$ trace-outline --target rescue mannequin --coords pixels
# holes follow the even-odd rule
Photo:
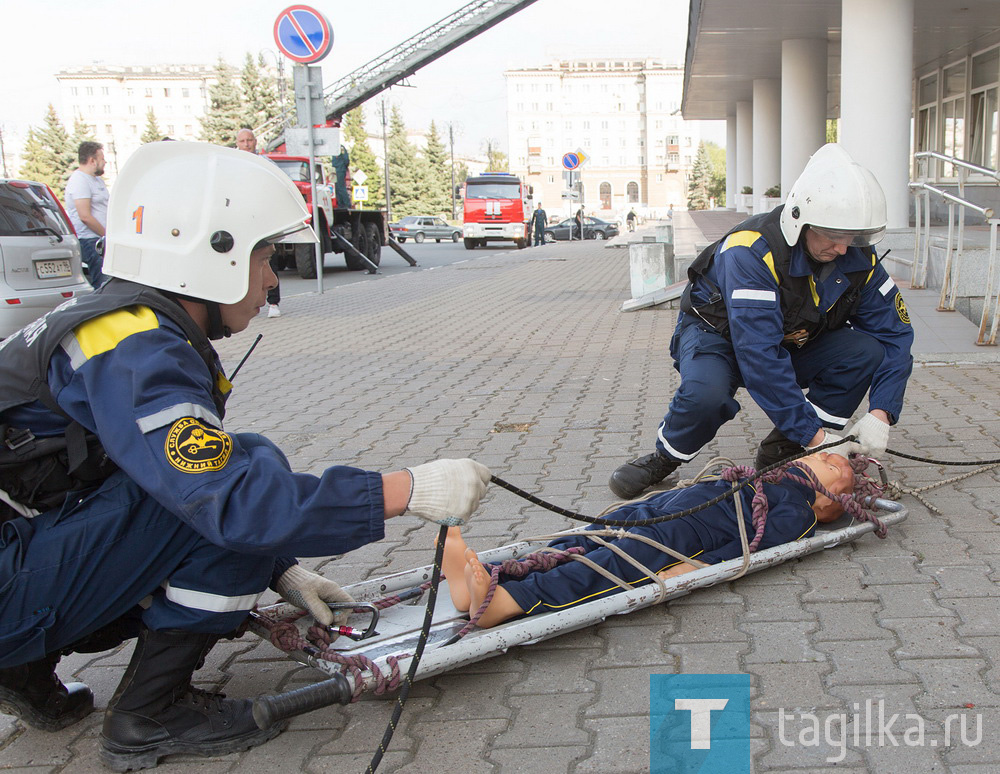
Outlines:
[[[351,602],[335,582],[302,568],[293,557],[341,554],[384,537],[384,520],[407,512],[434,523],[456,524],[470,517],[485,491],[490,471],[472,460],[440,460],[385,474],[333,465],[318,476],[294,473],[277,445],[254,433],[228,434],[222,423],[230,387],[210,341],[247,329],[276,280],[268,262],[277,242],[316,243],[302,196],[279,167],[253,154],[197,142],[144,144],[119,174],[109,205],[105,271],[112,279],[93,295],[73,299],[8,339],[0,349],[0,421],[10,455],[0,447],[0,507],[0,708],[46,731],[64,728],[93,710],[93,695],[83,684],[62,685],[54,671],[62,653],[102,651],[138,635],[130,664],[106,711],[100,757],[116,771],[146,768],[171,753],[222,755],[253,747],[280,733],[284,724],[257,729],[248,699],[231,699],[192,688],[190,676],[219,638],[237,633],[257,599],[269,586],[325,623],[334,621],[328,602]]]
[[[521,579],[506,579],[502,573],[493,598],[477,625],[486,629],[514,617],[562,609],[621,591],[621,587],[579,562],[569,561],[545,571],[533,572]],[[641,535],[709,564],[739,557],[742,552],[732,497],[689,516],[628,529],[628,534]],[[815,491],[795,470],[779,484],[763,484],[770,504],[760,549],[810,536],[817,522],[832,522],[843,513],[842,505]],[[449,529],[442,564],[455,608],[475,614],[485,600],[490,583],[490,571],[466,545],[458,527]],[[613,520],[640,520],[682,510],[702,503],[731,488],[727,481],[709,481],[686,488],[658,493],[646,500],[625,504],[605,516]],[[577,533],[549,542],[549,546],[560,550],[582,547],[587,558],[633,586],[651,582],[646,575],[610,550]],[[642,541],[626,538],[604,538],[665,580],[697,569]],[[814,472],[820,483],[835,496],[852,492],[855,478],[849,461],[841,455],[822,452],[798,460]],[[745,487],[740,491],[749,536],[755,534],[750,522],[752,489]],[[587,530],[602,528],[592,524]]]
[[[775,426],[759,447],[755,463],[759,469],[803,450],[837,440],[869,389],[869,412],[846,432],[858,437],[858,446],[837,448],[880,456],[887,446],[889,426],[897,421],[912,363],[910,349],[914,335],[902,295],[881,264],[873,246],[884,236],[887,219],[884,194],[872,173],[854,162],[838,144],[828,144],[815,153],[793,186],[785,204],[768,213],[749,218],[700,254],[691,267],[669,351],[682,381],[658,430],[654,451],[616,468],[608,485],[621,499],[632,499],[670,474],[680,465],[694,458],[741,409],[733,395],[742,385]]]

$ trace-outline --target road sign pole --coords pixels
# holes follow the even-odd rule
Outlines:
[[[315,246],[315,256],[318,294],[323,294],[324,290],[323,280],[324,266],[323,242],[319,227],[318,204],[315,170],[315,141],[314,120],[312,112],[314,90],[313,76],[318,75],[322,84],[320,66],[296,65],[305,69],[305,77],[303,81],[306,85],[307,93],[305,101],[308,132],[308,155],[312,208],[312,226],[319,240]]]

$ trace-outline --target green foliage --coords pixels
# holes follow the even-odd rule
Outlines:
[[[780,185],[775,185],[767,189],[764,194],[765,197],[774,198],[780,198],[781,194],[780,189]]]
[[[342,124],[342,133],[344,144],[350,151],[351,162],[350,167],[352,171],[360,169],[368,176],[365,182],[369,190],[369,199],[359,207],[381,209],[384,205],[384,194],[383,171],[368,143],[363,107],[359,106],[346,115]]]
[[[236,134],[242,125],[244,111],[240,91],[235,81],[235,69],[220,58],[216,64],[215,75],[218,81],[209,88],[209,105],[205,115],[201,119],[202,129],[200,138],[205,141],[221,145],[235,147]]]
[[[30,128],[22,156],[23,160],[18,174],[23,178],[46,183],[59,198],[63,198],[68,177],[77,165],[77,153],[78,145],[74,147],[52,104],[49,103],[43,126],[39,128]]]
[[[709,162],[711,173],[707,189],[708,196],[714,203],[716,207],[726,207],[726,183],[727,179],[726,166],[726,149],[713,142],[705,142],[705,147]]]
[[[393,106],[389,123],[387,151],[390,174],[390,187],[392,202],[392,214],[394,219],[402,216],[424,214],[429,191],[429,165],[425,159],[417,155],[416,150],[407,138],[405,125],[399,106]]]
[[[450,218],[451,212],[451,181],[450,154],[437,129],[436,125],[432,120],[427,137],[427,143],[424,155],[429,169],[427,207],[426,212],[430,214]]]
[[[709,194],[708,189],[711,182],[711,165],[705,143],[701,142],[696,153],[695,162],[691,172],[688,189],[688,196],[687,205],[689,210],[703,210],[709,208]]]
[[[153,107],[149,107],[147,111],[147,121],[145,129],[140,138],[143,143],[162,141],[163,135],[158,125]]]
[[[750,186],[743,186],[742,191],[741,189],[741,194],[746,195],[752,195],[753,193],[753,188]]]
[[[839,130],[839,124],[837,119],[826,120],[826,143],[834,143],[838,142]]]
[[[242,125],[252,129],[260,127],[281,113],[278,97],[277,77],[268,72],[262,56],[256,60],[249,52],[245,56],[244,64],[240,78],[240,88],[243,107]]]
[[[507,155],[500,151],[496,140],[490,138],[485,141],[484,146],[487,159],[487,171],[509,171]]]

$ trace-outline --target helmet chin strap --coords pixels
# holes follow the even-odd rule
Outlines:
[[[223,324],[220,305],[218,302],[208,301],[201,301],[206,308],[208,315],[208,324],[207,337],[212,341],[230,337],[232,333],[231,329]]]

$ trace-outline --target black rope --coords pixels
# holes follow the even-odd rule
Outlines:
[[[1000,464],[1000,459],[985,460],[979,461],[945,461],[915,456],[904,453],[891,449],[886,449],[886,453],[898,457],[915,461],[945,466],[974,466],[983,465]]]
[[[748,486],[768,473],[803,457],[827,450],[843,443],[856,440],[853,435],[846,438],[808,449],[765,467],[746,479],[734,482],[730,489],[703,503],[679,512],[663,514],[659,516],[642,520],[617,520],[590,516],[563,508],[545,501],[496,476],[491,476],[491,482],[525,499],[534,504],[574,520],[594,524],[619,527],[632,527],[650,525],[690,515],[713,506],[734,495],[743,488]]]
[[[441,567],[448,526],[442,525],[439,532],[435,554],[431,581],[424,619],[410,666],[396,700],[396,706],[377,749],[365,773],[374,774],[389,746],[414,680],[417,669],[429,635],[441,574]]]

